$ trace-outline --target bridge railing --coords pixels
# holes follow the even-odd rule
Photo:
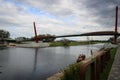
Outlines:
[[[80,69],[80,80],[86,80],[86,72],[89,65],[90,67],[90,80],[99,80],[100,74],[102,71],[103,73],[103,70],[107,64],[110,58],[110,49],[106,49],[106,50],[101,51],[92,55],[93,56],[88,59],[83,61],[82,62]]]
[[[75,77],[76,74],[73,74],[76,73],[78,74],[77,78],[79,75],[80,80],[86,80],[86,77],[88,77],[88,74],[86,74],[88,70],[89,66],[90,67],[90,71],[89,76],[90,76],[90,80],[100,80],[100,73],[104,72],[103,71],[103,70],[107,64],[110,58],[110,49],[104,49],[106,50],[102,50],[95,53],[93,53],[91,57],[76,64],[75,65],[73,64],[72,68],[75,68],[71,70],[73,70],[74,71],[70,71],[71,69],[70,67],[64,70],[67,72],[69,73],[63,73],[65,72],[63,71],[61,71],[61,72],[54,75],[48,78],[47,80],[60,80],[62,79],[60,78],[65,78],[61,80],[70,80],[68,79],[71,78]],[[68,72],[73,72],[75,73],[70,73]],[[75,71],[75,70],[79,70],[80,71]],[[78,68],[80,69],[77,69]],[[66,75],[68,76],[65,76]]]

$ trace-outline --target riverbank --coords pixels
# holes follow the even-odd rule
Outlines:
[[[6,45],[2,44],[0,44],[0,49],[3,49],[7,47]]]
[[[3,47],[7,45],[1,44],[0,43],[0,47]]]
[[[75,42],[67,42],[65,45],[63,42],[57,41],[59,42],[55,41],[57,42],[51,42],[49,46],[52,47],[65,46],[74,46],[83,45],[96,44],[100,43],[104,43],[106,42],[94,41],[90,41],[92,42],[87,41]]]
[[[31,42],[33,43],[20,44],[16,44],[16,47],[21,47],[28,48],[26,47],[31,48],[39,48],[48,47],[50,45],[47,43],[38,42],[40,43]]]
[[[41,42],[37,43],[30,41],[26,42],[16,43],[11,43],[7,46],[11,47],[10,46],[14,47],[12,46],[17,47],[30,48],[38,48],[51,47],[66,47],[73,46],[84,45],[97,44],[101,43],[105,43],[105,40],[104,42],[102,41],[77,41],[65,42],[61,41],[47,42]]]
[[[17,43],[11,43],[7,46],[11,47],[9,46],[16,47],[29,48],[40,48],[49,47],[49,43],[45,43],[41,42],[37,43],[33,42],[24,42],[20,43],[19,44]]]

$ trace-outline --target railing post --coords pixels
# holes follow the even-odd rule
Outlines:
[[[86,71],[86,68],[85,64],[83,64],[80,69],[80,80],[85,80],[86,78],[86,73],[85,75]]]
[[[107,61],[111,60],[110,59],[110,49],[108,49],[106,53],[107,57],[106,55],[107,58]]]
[[[100,56],[97,56],[96,59],[96,80],[100,80],[99,79],[101,68],[101,61]]]
[[[104,66],[103,68],[104,65],[103,62],[104,61],[103,58],[104,60],[103,55],[101,55],[100,58],[101,70],[100,72],[102,73],[103,71]]]
[[[95,77],[95,61],[94,63],[91,59],[81,65],[80,70],[80,80],[86,80],[86,71],[88,66],[90,65],[90,71],[91,69],[90,77],[91,75],[91,80],[96,80]]]
[[[96,80],[95,75],[95,62],[92,62],[90,65],[90,70],[91,80]]]
[[[80,80],[86,80],[86,70],[89,65],[90,67],[90,80],[100,80],[100,75],[103,71],[107,64],[110,58],[110,49],[106,50],[103,51],[99,53],[101,54],[99,54],[95,57],[93,58],[96,58],[96,63],[93,59],[92,61],[92,57],[89,59],[83,62],[83,63],[80,68]]]

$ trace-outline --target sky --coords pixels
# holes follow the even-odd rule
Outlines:
[[[12,38],[21,37],[29,37],[34,36],[33,22],[35,21],[36,23],[37,30],[38,34],[46,34],[59,35],[78,34],[89,32],[102,31],[114,31],[115,19],[115,8],[117,4],[119,8],[119,16],[118,21],[119,19],[118,26],[118,32],[120,32],[120,1],[118,0],[0,0],[0,29],[2,29],[6,30],[10,32]],[[100,36],[96,37],[90,37],[90,39],[107,39],[110,37],[103,36]],[[76,37],[78,38],[73,37],[69,39],[78,39],[83,40],[87,38],[85,37]]]

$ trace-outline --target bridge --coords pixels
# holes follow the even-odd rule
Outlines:
[[[112,36],[116,35],[119,36],[120,34],[120,33],[116,33],[115,31],[101,31],[97,32],[92,32],[80,34],[67,35],[59,36],[55,36],[55,38],[67,37],[71,37],[82,36],[106,36],[104,35],[108,36]]]
[[[118,6],[116,6],[116,12],[115,16],[116,14],[115,21],[115,30],[113,31],[106,31],[92,32],[80,34],[64,35],[60,36],[47,36],[39,37],[38,39],[37,34],[35,22],[33,22],[34,27],[35,37],[36,42],[37,44],[39,39],[50,38],[58,38],[67,37],[71,37],[84,36],[114,36],[114,43],[117,43],[117,37],[120,36],[120,32],[119,34],[117,30],[118,28]]]

